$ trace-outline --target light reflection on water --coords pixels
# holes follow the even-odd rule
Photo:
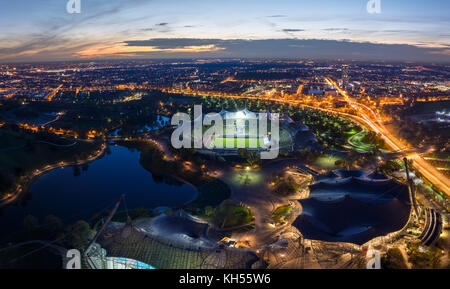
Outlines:
[[[126,202],[128,209],[139,208],[174,207],[192,201],[197,195],[197,191],[190,186],[171,180],[153,175],[142,167],[139,162],[140,152],[136,150],[130,150],[121,146],[110,146],[111,154],[91,163],[86,171],[79,169],[80,175],[74,177],[74,167],[68,167],[52,171],[42,176],[33,183],[30,189],[31,198],[18,204],[7,207],[1,209],[0,224],[0,231],[4,233],[23,229],[23,218],[30,214],[36,217],[41,221],[48,215],[54,215],[66,222],[71,222],[81,219],[90,219],[95,213],[100,213],[105,209],[111,209],[119,199],[121,195],[126,194]]]

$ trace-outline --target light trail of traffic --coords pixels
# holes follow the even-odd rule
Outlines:
[[[344,91],[337,86],[331,79],[326,79],[331,85],[335,86],[339,93],[354,107],[361,113],[361,117],[333,110],[321,108],[303,104],[298,101],[280,99],[276,99],[268,97],[257,98],[259,99],[289,104],[295,104],[300,106],[341,115],[351,118],[366,126],[378,134],[382,136],[388,146],[396,152],[406,151],[409,148],[403,144],[397,139],[382,125],[378,126],[359,109]],[[438,187],[446,194],[450,197],[450,180],[416,154],[407,156],[414,161],[412,166],[434,185]],[[206,96],[223,98],[240,99],[244,97],[237,95],[213,95],[206,93],[197,93],[198,96]],[[366,107],[370,112],[370,108]],[[376,115],[372,110],[372,114]]]
[[[335,82],[328,78],[327,77],[327,82],[333,85],[349,104],[353,107],[358,110],[365,124],[369,126],[373,131],[381,135],[382,137],[391,148],[397,151],[403,150],[407,147],[403,144],[396,138],[383,126],[378,126],[366,115],[362,109],[357,108],[358,106],[353,104],[356,103],[349,97],[347,93],[337,86]],[[427,179],[434,185],[438,187],[445,193],[450,197],[450,180],[439,172],[438,170],[428,163],[420,156],[417,154],[408,157],[414,160],[413,167],[423,175]],[[376,115],[368,106],[364,106],[365,109],[372,112],[375,117]],[[376,122],[380,122],[380,120],[376,118]]]

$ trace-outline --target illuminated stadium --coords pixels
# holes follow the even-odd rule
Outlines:
[[[278,146],[281,151],[292,151],[299,146],[304,147],[318,143],[315,137],[303,123],[299,122],[294,122],[289,116],[283,115],[279,115],[279,145],[275,142],[273,137],[277,132],[272,132],[271,123],[274,116],[269,112],[256,113],[245,109],[237,112],[231,112],[224,110],[218,113],[223,121],[223,125],[222,134],[206,137],[204,141],[206,149],[198,150],[201,152],[211,152],[228,155],[235,154],[239,148],[244,148],[250,151],[263,151],[271,147],[273,148]],[[261,127],[261,123],[257,121],[262,117],[262,113],[267,114],[267,127]],[[192,122],[198,122],[203,123],[208,116],[203,115]],[[211,127],[203,126],[203,133]],[[195,136],[192,140],[195,141]]]
[[[237,148],[258,149],[262,149],[271,145],[270,136],[270,131],[262,135],[259,135],[258,124],[259,115],[246,109],[238,112],[229,112],[223,109],[219,114],[222,118],[224,122],[223,131],[223,135],[219,136],[213,138],[210,148],[216,148],[233,149]],[[254,122],[254,130],[250,129],[251,122]],[[270,114],[268,114],[268,120],[270,120]],[[267,127],[265,131],[268,131]]]

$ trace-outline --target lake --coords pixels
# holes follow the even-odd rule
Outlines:
[[[193,201],[197,195],[196,189],[183,183],[154,175],[143,168],[139,162],[140,154],[139,150],[133,150],[120,146],[110,146],[111,153],[89,164],[87,170],[80,168],[76,174],[74,167],[68,167],[52,171],[38,178],[31,186],[29,196],[17,204],[2,208],[0,212],[0,234],[23,230],[23,218],[30,214],[37,217],[42,224],[45,217],[51,215],[59,217],[65,224],[82,219],[88,220],[95,214],[107,209],[111,210],[122,194],[126,195],[125,204],[121,205],[120,211],[124,210],[126,205],[128,209],[143,207],[151,209],[159,207],[173,207]]]

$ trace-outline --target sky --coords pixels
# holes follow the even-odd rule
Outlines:
[[[0,62],[70,60],[83,59],[142,58],[302,58],[365,60],[388,60],[450,63],[450,0],[381,0],[381,13],[367,13],[367,0],[228,0],[224,1],[212,0],[81,0],[81,13],[69,14],[66,9],[67,0],[0,0]]]

